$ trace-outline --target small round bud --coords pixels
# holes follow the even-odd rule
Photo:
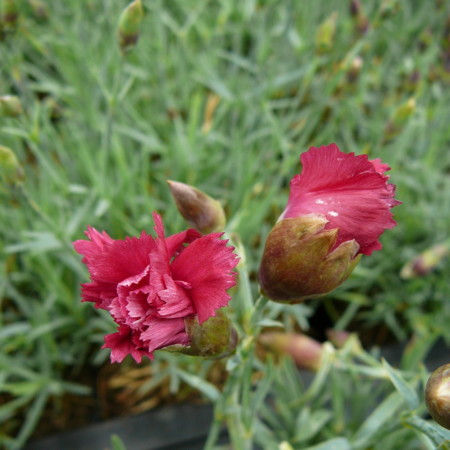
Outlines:
[[[194,228],[203,233],[209,233],[223,231],[226,219],[224,211],[220,203],[216,200],[194,187],[184,183],[168,180],[170,191],[175,200],[178,209],[180,213],[188,222]]]
[[[17,96],[9,95],[0,96],[0,117],[17,117],[23,113],[23,109],[20,100]]]
[[[425,391],[425,399],[427,407],[432,417],[438,424],[447,429],[450,429],[450,363],[435,370],[431,375],[427,383]]]
[[[221,358],[228,356],[234,352],[236,348],[238,340],[237,334],[226,314],[222,310],[218,310],[215,315],[204,322],[200,325],[197,317],[190,317],[185,319],[186,331],[190,339],[190,345],[187,347],[181,347],[177,350],[181,353],[194,356],[201,356],[214,359]]]

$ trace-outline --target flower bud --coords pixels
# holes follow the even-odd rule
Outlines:
[[[369,22],[364,14],[361,2],[360,0],[351,0],[350,5],[350,14],[355,20],[356,24],[356,28],[359,34],[365,34],[369,27]]]
[[[15,154],[10,148],[6,147],[0,145],[0,179],[4,179],[4,182],[13,184],[17,183],[23,180],[23,169]]]
[[[209,233],[219,231],[223,231],[226,222],[224,210],[219,202],[196,188],[184,183],[168,180],[170,191],[175,200],[178,209],[180,213],[188,222],[194,228],[203,233]]]
[[[450,429],[450,363],[440,367],[433,372],[428,380],[425,390],[425,400],[428,410],[435,421],[444,428]]]
[[[323,352],[323,348],[321,344],[315,340],[307,336],[302,334],[278,332],[268,332],[260,335],[258,339],[261,344],[269,351],[279,354],[287,354],[291,356],[297,367],[313,371],[317,371],[320,367]]]
[[[354,239],[343,243],[334,249],[337,238],[338,230],[325,230],[326,220],[324,216],[311,214],[296,218],[284,219],[277,223],[270,233],[267,239],[260,269],[260,281],[263,294],[274,300],[298,303],[306,299],[326,294],[341,284],[350,274],[360,259],[357,255],[359,246]]]
[[[317,48],[319,52],[323,52],[328,51],[332,48],[336,31],[338,14],[337,12],[333,12],[322,24],[320,24],[317,30],[315,38]]]
[[[359,0],[351,0],[350,5],[349,12],[350,10],[350,15],[353,17],[358,17],[362,12],[362,8],[361,1]]]
[[[259,273],[262,292],[273,300],[294,303],[325,294],[339,286],[350,274],[360,259],[360,254],[370,255],[374,251],[382,248],[378,238],[387,229],[395,226],[390,209],[401,202],[394,200],[395,186],[386,182],[389,177],[383,173],[390,169],[378,159],[369,160],[367,156],[342,153],[335,144],[318,148],[313,147],[301,156],[303,171],[291,180],[289,201],[285,210],[267,238]]]
[[[405,102],[399,105],[394,111],[391,117],[388,121],[385,126],[384,133],[384,143],[392,139],[398,135],[402,128],[410,117],[412,116],[416,109],[416,101],[414,97],[411,97]]]
[[[360,75],[361,70],[363,66],[363,61],[362,57],[356,56],[352,61],[348,71],[347,74],[347,79],[348,83],[352,84],[356,82],[358,79]]]
[[[440,243],[426,250],[422,253],[414,258],[405,265],[400,272],[400,276],[405,279],[415,278],[427,275],[429,273],[439,265],[444,258],[450,254],[450,243]]]
[[[20,100],[17,96],[7,95],[3,95],[5,96],[0,96],[0,117],[14,117],[18,116],[23,113],[23,109]]]
[[[40,0],[27,0],[31,7],[32,11],[32,12],[35,17],[40,20],[47,20],[49,17],[49,12],[47,4]]]
[[[326,335],[328,339],[336,348],[340,348],[344,347],[344,346],[349,339],[351,335],[349,332],[341,330],[332,329],[328,329],[327,331],[326,329]]]
[[[17,0],[3,0],[1,15],[1,21],[6,29],[12,29],[16,27],[19,15],[18,10],[18,4]]]
[[[200,324],[197,317],[190,317],[185,319],[186,332],[190,340],[190,345],[187,347],[180,347],[178,351],[181,353],[194,356],[200,356],[214,358],[221,358],[229,355],[233,353],[236,347],[238,341],[236,332],[227,316],[222,310],[217,310],[215,316]]]
[[[144,15],[142,4],[141,0],[135,0],[124,9],[119,18],[118,27],[118,36],[119,46],[123,54],[124,53],[131,51],[135,46],[138,41],[141,23]]]

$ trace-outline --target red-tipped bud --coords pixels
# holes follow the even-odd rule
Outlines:
[[[277,354],[286,354],[291,356],[297,367],[308,370],[317,371],[320,367],[323,352],[323,348],[321,344],[315,340],[305,335],[301,334],[277,332],[268,332],[260,335],[258,339],[261,344],[268,350]]]
[[[400,274],[402,278],[407,279],[420,277],[428,274],[440,264],[442,260],[450,254],[450,243],[440,243],[428,249],[407,263],[402,269]]]
[[[342,348],[351,336],[349,332],[341,330],[329,329],[325,331],[328,339],[334,346],[338,348]]]
[[[232,354],[235,350],[238,341],[237,334],[230,321],[224,312],[220,310],[211,318],[199,325],[198,317],[190,317],[185,319],[186,332],[190,340],[190,345],[187,347],[180,346],[177,350],[181,353],[193,356],[200,356],[214,358],[221,358]]]
[[[128,5],[123,11],[120,16],[118,24],[118,30],[117,32],[120,50],[124,53],[131,51],[137,43],[139,36],[140,29],[144,14],[141,0],[135,0]]]
[[[359,0],[351,0],[349,9],[350,11],[350,15],[353,17],[357,17],[361,14],[362,10],[361,1]]]
[[[220,203],[195,187],[179,182],[168,180],[170,191],[175,200],[178,209],[181,214],[188,222],[194,228],[203,233],[208,233],[220,231],[224,229],[226,220],[224,211]]]
[[[450,429],[450,363],[439,368],[432,373],[427,383],[425,391],[425,399],[428,410],[435,421],[444,428]]]

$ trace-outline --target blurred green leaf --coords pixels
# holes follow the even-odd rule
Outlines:
[[[383,359],[382,362],[383,367],[385,368],[392,382],[397,390],[403,398],[410,409],[414,410],[419,407],[420,401],[416,392],[403,378],[399,372],[391,367],[387,361]]]

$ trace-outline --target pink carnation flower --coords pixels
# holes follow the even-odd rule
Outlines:
[[[259,272],[259,278],[262,292],[272,300],[291,303],[296,303],[331,292],[348,278],[363,254],[368,255],[382,247],[378,239],[385,229],[392,228],[396,225],[390,210],[399,202],[394,199],[395,186],[387,182],[389,177],[384,174],[390,168],[377,159],[370,161],[366,155],[345,154],[334,144],[317,148],[313,147],[301,155],[302,173],[292,178],[290,195],[286,209],[267,237]]]
[[[335,143],[325,146],[313,147],[301,155],[302,173],[294,176],[290,185],[290,195],[287,206],[282,215],[282,219],[293,218],[308,214],[321,214],[328,221],[324,229],[339,229],[334,249],[344,242],[354,239],[359,246],[358,253],[369,255],[376,250],[380,250],[382,246],[378,239],[385,229],[396,227],[390,209],[401,202],[394,199],[395,185],[388,183],[389,176],[383,174],[391,168],[386,164],[381,163],[380,159],[369,160],[367,156],[341,152]]]
[[[217,310],[227,305],[230,299],[226,291],[236,284],[234,268],[239,260],[233,252],[234,248],[226,245],[228,241],[220,239],[223,234],[217,233],[203,236],[195,230],[190,229],[166,238],[162,218],[154,212],[156,238],[143,232],[139,237],[128,237],[123,240],[114,240],[105,231],[101,233],[90,226],[86,232],[89,240],[76,240],[73,245],[76,251],[82,255],[91,277],[91,282],[82,285],[83,301],[93,301],[97,308],[108,310],[118,325],[118,331],[105,336],[105,347],[111,348],[111,362],[121,362],[129,353],[139,363],[144,355],[152,359],[155,350],[174,345],[189,346],[190,338],[186,330],[185,319],[196,317],[200,324],[216,314]]]

